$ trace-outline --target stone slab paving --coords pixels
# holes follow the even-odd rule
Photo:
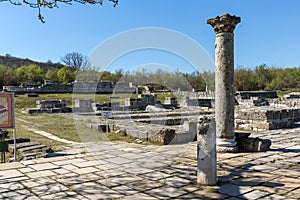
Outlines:
[[[238,153],[218,154],[218,186],[200,186],[196,184],[196,171],[197,167],[196,154],[196,143],[176,145],[159,146],[130,143],[117,143],[109,142],[69,145],[64,152],[56,154],[60,156],[19,162],[0,164],[0,199],[78,199],[82,200],[95,199],[121,199],[125,200],[156,199],[263,199],[300,199],[300,128],[278,130],[252,134],[252,137],[271,138],[276,138],[268,152],[254,153]]]

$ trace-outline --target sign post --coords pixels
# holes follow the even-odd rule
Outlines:
[[[13,128],[14,146],[14,161],[16,161],[16,130],[15,125],[14,106],[14,93],[0,93],[0,128]]]

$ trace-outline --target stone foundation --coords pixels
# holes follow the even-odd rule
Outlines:
[[[259,108],[261,109],[253,108],[237,110],[236,109],[235,116],[235,129],[252,130],[256,131],[265,130],[272,130],[277,129],[288,128],[293,126],[295,122],[300,120],[300,108],[278,108],[266,107],[264,108]]]

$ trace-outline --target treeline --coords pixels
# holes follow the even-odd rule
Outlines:
[[[282,91],[292,89],[300,89],[300,67],[290,68],[281,68],[267,67],[264,63],[263,65],[257,66],[254,70],[250,69],[237,69],[234,74],[235,82],[234,86],[236,91],[262,90],[280,90]]]
[[[122,70],[118,70],[113,73],[106,71],[102,72],[98,72],[91,70],[82,71],[78,73],[76,77],[78,81],[104,81],[127,82],[131,82],[137,85],[147,85],[152,87],[157,90],[178,90],[178,89],[186,91],[199,90],[204,91],[207,86],[210,90],[214,88],[214,74],[210,72],[205,72],[201,74],[199,72],[187,73],[182,73],[177,71],[173,72],[166,71],[159,69],[154,72],[150,70],[143,69],[138,71],[131,71],[123,72]]]
[[[0,86],[17,86],[24,82],[39,82],[43,83],[45,79],[46,80],[49,80],[55,83],[64,83],[73,82],[75,79],[77,72],[72,70],[68,67],[67,66],[60,69],[48,69],[47,71],[43,69],[39,66],[34,64],[32,64],[28,66],[22,66],[18,68],[14,69],[14,68],[3,65],[0,65]]]
[[[137,71],[129,71],[117,70],[114,72],[105,71],[101,72],[94,70],[83,70],[81,71],[75,70],[68,66],[63,67],[59,69],[44,69],[37,65],[33,64],[28,66],[22,66],[16,69],[4,65],[0,65],[0,87],[11,85],[17,86],[24,82],[44,82],[44,80],[48,80],[54,83],[69,83],[75,81],[102,81],[125,82],[132,82],[138,85],[149,85],[154,87],[159,90],[169,89],[172,90],[199,90],[214,89],[214,72],[205,72],[201,73],[197,72],[187,73],[166,71],[159,69],[153,72],[149,70],[144,69]],[[234,87],[236,91],[267,90],[275,90],[300,89],[300,67],[296,68],[279,68],[269,67],[265,65],[261,65],[253,69],[236,69],[234,75],[235,80]]]

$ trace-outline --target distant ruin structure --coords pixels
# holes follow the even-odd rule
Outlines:
[[[37,104],[36,108],[28,108],[25,110],[24,111],[29,114],[46,113],[64,113],[71,112],[72,110],[72,109],[66,106],[66,102],[63,100],[37,100],[36,103]]]

